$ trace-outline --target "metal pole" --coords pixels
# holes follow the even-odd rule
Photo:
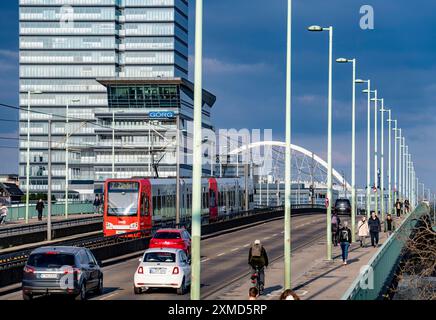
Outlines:
[[[381,184],[380,188],[381,206],[381,211],[382,221],[384,224],[385,218],[385,199],[384,194],[385,196],[384,187],[384,115],[386,111],[384,107],[384,99],[381,99],[382,105],[380,112],[381,114],[381,129],[380,133],[381,137],[381,155],[380,159],[381,167]]]
[[[398,148],[398,138],[397,134],[398,130],[397,125],[397,120],[393,120],[393,121],[395,124],[395,128],[393,129],[395,133],[394,138],[394,200],[396,204],[396,202],[398,198],[398,185],[397,168]]]
[[[27,115],[28,119],[27,124],[27,156],[26,175],[26,203],[25,220],[26,224],[29,223],[29,210],[30,188],[30,101],[31,93],[32,92],[28,91],[28,97],[27,95],[28,103],[28,110]]]
[[[389,117],[388,126],[389,135],[388,136],[388,142],[389,146],[388,151],[388,186],[389,192],[388,209],[388,213],[392,214],[392,207],[393,209],[392,200],[392,150],[392,127],[391,110],[388,110]]]
[[[371,184],[370,180],[371,170],[371,135],[371,82],[372,81],[368,80],[367,107],[367,180],[366,201],[366,205],[367,215],[368,219],[370,217],[371,205]]]
[[[176,158],[177,156],[176,163],[176,227],[178,228],[180,224],[180,114],[178,114],[176,120],[176,151]]]
[[[66,135],[66,144],[65,142],[66,147],[66,151],[65,155],[66,159],[65,158],[66,163],[65,182],[65,218],[68,219],[68,208],[69,188],[69,101],[68,99],[66,106],[66,125],[65,129]]]
[[[356,81],[356,59],[352,59],[353,68],[352,99],[352,207],[351,220],[352,238],[352,242],[356,241],[356,208],[356,140]]]
[[[201,191],[202,169],[202,60],[203,14],[203,0],[196,0],[195,25],[195,60],[194,93],[194,129],[193,138],[194,142],[193,151],[193,169],[192,192],[192,261],[191,286],[191,300],[200,300],[201,268],[201,251],[200,247],[201,233]]]
[[[375,92],[375,109],[374,130],[374,181],[375,197],[374,204],[375,204],[374,208],[374,212],[378,215],[378,118],[378,93],[376,89]]]
[[[286,138],[285,169],[285,201],[284,234],[284,261],[285,265],[284,272],[284,285],[285,289],[291,289],[291,212],[291,177],[292,173],[291,164],[292,159],[291,148],[292,139],[291,124],[292,106],[291,102],[292,92],[292,45],[292,0],[288,0],[287,34],[287,56],[286,79]]]
[[[398,189],[399,193],[400,201],[403,201],[403,194],[402,189],[403,185],[402,180],[403,175],[402,171],[403,161],[403,153],[402,134],[402,129],[399,129],[399,152],[398,163],[399,161],[398,174],[399,185]]]
[[[250,167],[249,169],[249,164],[245,163],[247,164],[244,164],[244,168],[245,188],[245,193],[244,197],[245,203],[244,208],[245,206],[245,211],[248,211],[249,209],[249,200],[248,187],[249,173]]]
[[[115,177],[115,109],[113,109],[112,116],[112,179],[116,178]]]
[[[328,28],[329,32],[329,68],[328,101],[328,160],[327,189],[328,206],[327,209],[327,260],[332,260],[332,239],[331,226],[332,204],[332,139],[332,85],[333,51],[333,27],[331,26]]]
[[[48,194],[47,198],[48,202],[47,221],[47,241],[51,241],[52,237],[51,234],[52,232],[51,227],[51,221],[52,199],[52,191],[51,193],[52,185],[52,136],[51,132],[52,124],[52,120],[51,117],[48,121]]]

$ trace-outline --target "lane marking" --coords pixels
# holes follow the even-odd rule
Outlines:
[[[235,248],[230,251],[233,252],[240,250],[239,249],[241,248]]]
[[[221,253],[216,256],[219,257],[225,255],[225,253]]]
[[[278,236],[278,234],[276,233],[271,236],[274,237]]]
[[[247,244],[243,246],[245,248],[250,246],[250,244]]]
[[[206,262],[210,260],[211,259],[207,258],[200,261],[202,263]]]
[[[264,240],[268,240],[272,237],[266,237],[264,238],[262,239]]]
[[[118,292],[116,293],[114,293],[104,297],[98,300],[103,300],[108,299],[115,296],[119,294]]]

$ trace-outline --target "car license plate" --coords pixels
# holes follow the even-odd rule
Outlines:
[[[43,279],[57,279],[57,274],[40,274],[40,278]]]
[[[150,274],[164,274],[166,273],[166,269],[162,268],[151,268],[150,270]]]

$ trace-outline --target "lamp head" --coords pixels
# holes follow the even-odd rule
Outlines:
[[[313,26],[308,27],[308,31],[315,32],[319,32],[323,31],[323,28],[321,26],[315,25],[311,25]]]

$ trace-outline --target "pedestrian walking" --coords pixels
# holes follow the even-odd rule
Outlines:
[[[400,217],[401,215],[402,206],[404,205],[402,203],[398,198],[395,204],[395,206],[397,217]]]
[[[340,226],[340,219],[336,213],[334,213],[331,220],[332,238],[333,244],[334,246],[338,246],[338,233]]]
[[[0,208],[0,225],[5,224],[6,218],[8,214],[8,209],[5,204],[2,204]]]
[[[348,256],[349,248],[351,244],[352,240],[352,233],[349,227],[348,228],[348,223],[349,222],[345,221],[342,228],[339,231],[339,240],[342,252],[342,255],[343,265],[347,265]]]
[[[93,204],[94,208],[94,211],[97,215],[99,212],[101,202],[99,196],[97,195],[96,194],[95,199]]]
[[[36,206],[36,210],[38,213],[38,220],[41,221],[42,221],[43,211],[45,207],[44,203],[42,199],[39,199],[39,200]]]
[[[379,234],[381,231],[381,223],[378,217],[375,212],[372,212],[370,219],[368,221],[368,225],[370,233],[371,240],[371,244],[375,249],[378,245],[379,241]]]
[[[387,215],[386,224],[386,229],[389,236],[395,231],[395,222],[392,218],[392,215],[390,214]]]
[[[281,294],[280,299],[281,300],[301,300],[299,296],[292,290],[291,289],[287,289]]]
[[[408,199],[407,198],[404,202],[405,210],[406,213],[408,214],[410,210],[410,203]]]
[[[366,239],[369,235],[369,229],[367,219],[364,215],[358,223],[358,234],[361,248],[366,246]]]

